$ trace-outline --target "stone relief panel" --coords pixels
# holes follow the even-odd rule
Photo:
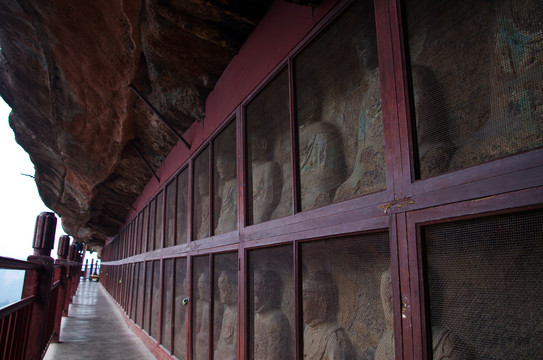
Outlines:
[[[176,245],[185,244],[187,241],[187,225],[188,203],[188,170],[184,169],[177,177],[177,190],[176,219]]]
[[[427,226],[423,228],[423,249],[426,269],[427,295],[434,359],[519,359],[540,358],[543,353],[543,334],[541,309],[543,305],[543,244],[540,239],[543,229],[543,211],[537,210],[528,212],[509,214],[477,219]]]
[[[209,340],[210,318],[210,295],[209,260],[208,256],[194,258],[192,278],[193,289],[192,304],[192,359],[199,360],[209,360]]]
[[[323,240],[301,244],[302,268],[302,299],[303,341],[303,357],[308,360],[319,359],[373,359],[381,338],[386,330],[386,321],[380,294],[381,274],[390,266],[389,241],[387,232],[340,239]]]
[[[237,187],[236,144],[236,134],[235,119],[216,137],[213,143],[213,160],[214,164],[213,171],[213,189],[214,231],[213,235],[217,235],[233,231],[237,229]]]
[[[248,337],[249,347],[249,358],[257,360],[278,360],[294,358],[295,350],[294,332],[295,326],[295,303],[293,275],[293,258],[291,246],[281,246],[272,248],[253,250],[249,253],[249,275],[248,289],[249,319]]]
[[[185,258],[177,258],[175,261],[175,285],[174,292],[175,290],[174,310],[173,308],[175,322],[174,323],[174,346],[173,353],[178,359],[183,360],[186,358],[186,307],[183,303],[183,299],[188,296],[186,283],[187,279],[186,271],[187,267]]]
[[[209,148],[207,148],[199,154],[194,161],[194,166],[193,203],[194,212],[193,217],[193,239],[196,240],[205,238],[210,236],[210,189],[209,166]]]
[[[230,253],[228,254],[219,254],[214,257],[214,307],[213,311],[214,323],[214,339],[213,343],[214,355],[214,359],[233,360],[237,359],[238,318],[238,308],[237,263],[238,265],[237,253]]]
[[[386,189],[386,177],[381,97],[373,1],[358,1],[302,51],[294,60],[299,149],[299,166],[302,210],[307,210]]]
[[[288,73],[284,68],[246,107],[245,116],[247,136],[247,170],[248,194],[247,223],[251,225],[286,216],[292,213],[293,206],[292,195],[292,181],[290,131],[289,100]]]
[[[541,86],[543,78],[543,4],[538,0],[458,1],[453,4],[443,2],[407,0],[405,7],[413,92],[418,172],[420,178],[429,177],[479,164],[543,146],[543,90]]]

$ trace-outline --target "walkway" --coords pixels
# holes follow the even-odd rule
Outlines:
[[[69,316],[62,318],[60,339],[60,343],[51,344],[44,359],[48,360],[61,359],[65,360],[76,359],[106,359],[110,360],[121,359],[156,359],[154,357],[126,324],[117,307],[106,294],[104,289],[98,282],[82,281],[79,286],[72,305],[70,305]]]

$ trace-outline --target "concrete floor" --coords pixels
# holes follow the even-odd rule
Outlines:
[[[44,359],[48,360],[93,359],[108,360],[123,359],[156,359],[129,328],[113,302],[105,293],[105,291],[98,282],[82,281],[80,284],[69,311],[69,316],[62,319],[61,327],[60,342],[50,345]]]

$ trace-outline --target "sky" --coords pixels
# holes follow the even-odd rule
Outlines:
[[[8,123],[8,117],[11,110],[0,96],[0,147],[1,161],[0,196],[2,203],[0,207],[0,256],[21,259],[25,259],[33,253],[32,244],[36,218],[41,212],[52,211],[46,207],[39,196],[36,185],[33,178],[25,175],[34,176],[34,167],[27,153],[16,143],[14,134]],[[59,236],[64,235],[60,221],[57,216],[57,230],[55,240],[55,248],[52,252],[52,257],[56,259],[56,248]]]

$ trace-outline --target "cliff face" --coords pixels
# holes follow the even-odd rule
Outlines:
[[[5,0],[0,5],[0,94],[13,109],[9,120],[17,141],[29,154],[35,166],[35,177],[39,192],[46,205],[61,216],[64,229],[69,234],[96,247],[102,245],[107,237],[115,235],[134,201],[150,178],[150,173],[134,148],[156,169],[177,141],[173,134],[129,88],[132,83],[181,134],[194,122],[203,119],[205,100],[224,69],[271,5],[272,0],[115,0],[71,1]]]

